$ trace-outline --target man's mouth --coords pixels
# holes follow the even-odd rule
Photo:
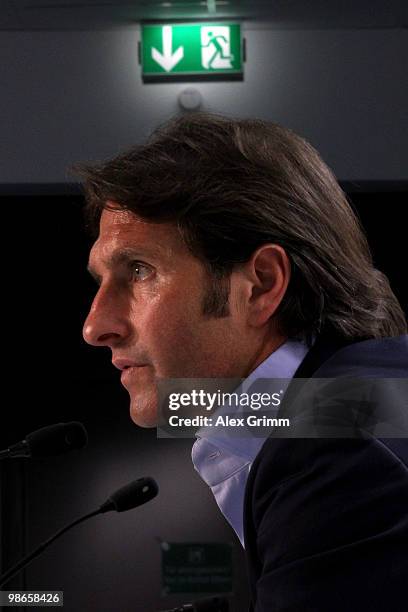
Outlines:
[[[135,375],[136,374],[149,365],[146,364],[137,364],[139,365],[134,365],[125,367],[122,371],[121,376],[121,382],[126,388],[126,383],[131,381],[131,380]]]

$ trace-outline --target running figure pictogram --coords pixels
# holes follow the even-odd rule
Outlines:
[[[233,55],[224,55],[224,49],[222,45],[219,41],[221,38],[228,47],[228,41],[225,36],[221,35],[215,35],[214,36],[212,32],[208,32],[209,40],[207,44],[202,47],[209,47],[210,45],[214,45],[215,51],[208,63],[208,67],[211,68],[214,61],[218,58],[228,60],[233,60]]]
[[[201,59],[203,67],[210,70],[231,69],[234,57],[231,51],[230,30],[229,26],[205,26],[201,27]]]

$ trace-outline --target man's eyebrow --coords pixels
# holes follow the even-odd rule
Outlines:
[[[126,264],[138,258],[145,258],[147,254],[136,248],[130,247],[128,248],[122,248],[115,251],[112,254],[108,259],[103,261],[103,263],[107,269],[111,269],[116,266]],[[96,282],[100,284],[102,280],[102,276],[97,273],[89,262],[87,269],[90,274]]]
[[[134,247],[124,247],[114,251],[108,260],[104,262],[107,268],[110,268],[119,265],[123,264],[141,257],[151,256],[150,252],[145,252]]]

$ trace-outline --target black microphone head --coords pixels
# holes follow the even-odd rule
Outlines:
[[[71,422],[67,423],[60,423],[45,427],[31,433],[26,436],[26,441],[32,457],[44,457],[62,454],[71,450],[83,448],[87,443],[88,439],[87,432],[83,424],[79,422]]]
[[[149,477],[143,477],[124,486],[111,495],[105,503],[101,507],[101,512],[105,512],[113,510],[120,512],[126,511],[144,504],[154,498],[158,493],[158,486],[155,480]]]

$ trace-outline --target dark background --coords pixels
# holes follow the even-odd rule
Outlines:
[[[83,199],[80,195],[2,196],[3,241],[3,398],[1,448],[19,440],[32,430],[56,422],[78,420],[84,423],[89,433],[89,446],[85,449],[56,459],[3,461],[1,494],[2,524],[2,568],[7,567],[64,524],[102,503],[109,494],[126,482],[143,475],[155,476],[160,486],[160,497],[149,504],[126,514],[98,517],[65,536],[9,585],[18,588],[65,590],[65,610],[129,611],[134,610],[152,611],[189,601],[189,595],[161,598],[160,567],[160,540],[200,542],[222,541],[234,543],[234,610],[245,610],[247,599],[244,558],[238,541],[219,513],[209,491],[194,472],[190,458],[192,440],[158,440],[155,430],[143,430],[134,426],[128,416],[128,395],[119,383],[119,373],[111,366],[109,350],[96,350],[82,342],[81,327],[96,288],[85,269],[91,240],[83,224]],[[352,192],[349,185],[343,185],[349,189],[349,197],[367,233],[377,267],[386,273],[396,294],[407,311],[404,209],[407,195],[403,185],[364,185],[365,191]]]
[[[94,421],[94,416],[89,407],[95,400],[95,394],[101,386],[107,386],[111,401],[99,401],[107,396],[105,390],[98,399],[98,421],[111,420],[113,414],[123,413],[127,420],[128,394],[120,385],[120,373],[110,364],[110,349],[89,347],[82,339],[82,325],[96,290],[96,285],[86,270],[88,255],[92,240],[84,220],[82,195],[42,195],[38,196],[2,196],[3,226],[3,282],[4,334],[9,340],[4,347],[5,395],[16,398],[18,405],[8,409],[7,427],[1,430],[3,446],[50,419],[87,420]],[[408,308],[406,280],[406,236],[405,213],[408,195],[402,183],[398,191],[381,191],[349,192],[348,197],[367,235],[376,267],[387,274],[393,289],[406,313]]]

